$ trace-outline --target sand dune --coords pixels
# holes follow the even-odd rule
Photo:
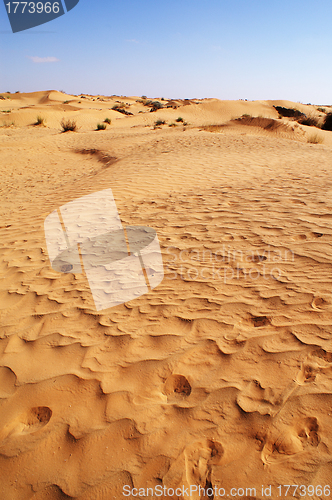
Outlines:
[[[51,499],[107,500],[124,498],[123,488],[171,488],[210,487],[230,494],[231,488],[256,489],[232,498],[268,498],[261,491],[271,485],[273,498],[277,498],[279,485],[332,485],[331,459],[332,443],[331,243],[332,133],[299,124],[289,118],[280,119],[274,106],[281,106],[320,116],[319,108],[286,101],[157,100],[165,107],[154,112],[138,97],[68,95],[54,91],[7,95],[0,101],[1,183],[0,236],[0,495],[4,500]],[[43,226],[46,216],[67,202],[111,187],[123,225],[154,227],[161,246],[165,276],[161,284],[146,295],[109,309],[96,312],[86,274],[59,273],[50,268]],[[61,133],[61,118],[77,120],[78,132]],[[158,497],[199,500],[207,497],[194,490],[190,494]],[[312,132],[322,137],[323,144],[307,143]],[[94,128],[106,118],[112,119],[104,132]],[[111,109],[122,102],[130,115]],[[45,119],[45,125],[35,126],[38,114]],[[308,498],[324,498],[317,489]],[[156,126],[157,119],[167,123]]]

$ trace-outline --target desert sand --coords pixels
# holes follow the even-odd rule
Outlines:
[[[332,485],[332,273],[332,133],[300,124],[289,118],[280,118],[274,106],[296,109],[319,119],[322,115],[317,106],[281,101],[221,101],[216,99],[158,100],[164,107],[152,113],[140,97],[69,95],[54,90],[24,94],[3,94],[0,103],[1,204],[0,214],[0,500],[102,500],[132,498],[157,486],[164,488],[162,498],[194,500],[228,497],[264,499],[285,496],[285,485],[304,485],[290,490],[287,497],[320,499],[330,497],[316,487]],[[112,190],[123,226],[148,226],[157,230],[164,266],[164,279],[159,286],[138,298],[106,310],[96,311],[85,274],[59,273],[50,267],[44,232],[44,219],[53,211],[72,200],[108,188]],[[60,123],[63,118],[77,121],[78,131],[62,133]],[[112,121],[104,130],[95,130],[107,117]],[[207,496],[198,491],[198,486],[213,489]],[[321,144],[307,142],[317,132]],[[183,494],[167,495],[178,488],[184,488]],[[111,109],[117,104],[130,115]],[[44,119],[42,125],[34,125],[38,115]],[[156,120],[167,122],[155,127]]]

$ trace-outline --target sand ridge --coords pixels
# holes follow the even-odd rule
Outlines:
[[[212,100],[172,101],[172,107],[151,112],[136,97],[72,96],[52,91],[18,95],[0,103],[3,109],[11,106],[16,126],[1,127],[0,316],[0,492],[3,499],[26,500],[77,498],[81,500],[123,498],[123,486],[145,488],[159,485],[175,488],[192,484],[222,488],[257,488],[256,498],[261,500],[261,485],[300,484],[331,484],[332,303],[331,294],[331,132],[322,131],[324,144],[307,144],[307,137],[312,128],[300,125],[293,132],[294,121],[279,118],[274,106],[300,107],[285,101],[231,102]],[[154,227],[157,232],[166,273],[163,282],[148,294],[110,309],[96,312],[85,274],[60,274],[50,268],[43,227],[45,217],[64,203],[108,187],[112,189],[123,225]],[[285,135],[236,121],[244,114],[280,122]],[[61,117],[76,118],[81,128],[76,132],[60,133]],[[116,101],[127,102],[133,115],[124,115],[111,109]],[[95,131],[92,127],[108,115],[113,123],[104,131]],[[46,127],[30,124],[42,110],[46,118]],[[168,127],[180,115],[188,124]],[[227,125],[216,131],[205,130],[204,125]],[[156,119],[167,119],[166,124],[154,129]]]

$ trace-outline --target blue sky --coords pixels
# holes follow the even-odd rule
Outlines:
[[[305,103],[332,104],[332,31],[330,27],[332,16],[332,0],[280,0],[276,3],[269,0],[117,0],[80,0],[79,4],[67,14],[44,25],[19,33],[12,34],[3,1],[0,5],[0,91],[23,92],[54,89],[74,94],[82,93],[112,95],[146,95],[150,97],[189,98],[216,97],[222,99],[287,99]]]

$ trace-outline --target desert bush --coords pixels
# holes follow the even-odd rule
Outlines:
[[[325,113],[326,113],[326,112],[325,108],[320,107],[316,108],[318,109],[318,111]]]
[[[42,125],[43,127],[45,124],[45,120],[42,116],[38,115],[37,118],[35,125],[40,126]]]
[[[307,138],[307,142],[313,144],[319,144],[323,143],[323,138],[316,133],[317,134],[312,134]]]
[[[132,115],[134,114],[130,112],[125,109],[126,106],[125,103],[118,103],[120,104],[115,104],[112,108],[112,110],[119,112],[126,115]]]
[[[162,103],[161,103],[158,101],[151,101],[149,105],[150,106],[151,106],[150,112],[157,111],[158,109],[162,109],[163,107]]]
[[[95,130],[105,130],[107,126],[106,123],[98,123],[97,125],[97,129]]]
[[[13,121],[10,123],[6,122],[2,122],[2,126],[0,127],[4,128],[8,128],[12,126],[14,127],[15,126],[15,122]]]
[[[165,104],[165,107],[168,108],[177,109],[179,106],[176,101],[172,100],[168,100]]]
[[[309,126],[318,127],[319,123],[319,119],[316,117],[312,115],[307,116],[301,117],[297,120],[300,124]]]
[[[117,103],[119,104],[115,104],[112,108],[112,110],[116,110],[117,111],[121,109],[125,108],[125,103]]]
[[[167,126],[172,127],[176,127],[176,123],[172,122],[174,123],[171,123]]]
[[[63,104],[67,104],[71,102],[68,100],[67,100],[63,102]]]
[[[326,115],[323,125],[322,124],[322,128],[323,130],[332,131],[332,114],[331,112]]]
[[[244,114],[240,117],[245,118],[250,118],[253,116],[249,114]]]
[[[216,124],[204,125],[199,128],[211,132],[221,132],[226,127],[230,125],[237,124],[248,126],[258,127],[265,130],[269,131],[282,130],[288,130],[287,125],[284,124],[275,119],[262,117],[246,117],[232,118],[229,122],[221,124]],[[182,125],[189,125],[186,122]]]
[[[63,130],[63,132],[72,131],[76,131],[77,129],[77,125],[75,120],[69,120],[62,119],[61,122],[61,126]]]
[[[176,122],[184,122],[183,118],[182,117],[178,117],[176,120]]]
[[[111,124],[111,119],[107,118],[105,118],[104,123],[105,123],[109,125]]]
[[[167,122],[164,120],[159,119],[159,121],[158,119],[155,123],[155,126],[158,126],[163,125]]]
[[[278,111],[279,115],[279,118],[286,117],[290,118],[294,118],[297,122],[303,125],[311,126],[320,128],[320,122],[319,117],[318,117],[313,114],[307,115],[303,113],[298,110],[290,108],[286,108],[279,106],[274,106],[274,108]]]
[[[294,118],[305,117],[306,115],[298,110],[291,108],[287,108],[279,106],[274,106],[274,107],[279,114],[280,115],[283,117],[292,117]]]

